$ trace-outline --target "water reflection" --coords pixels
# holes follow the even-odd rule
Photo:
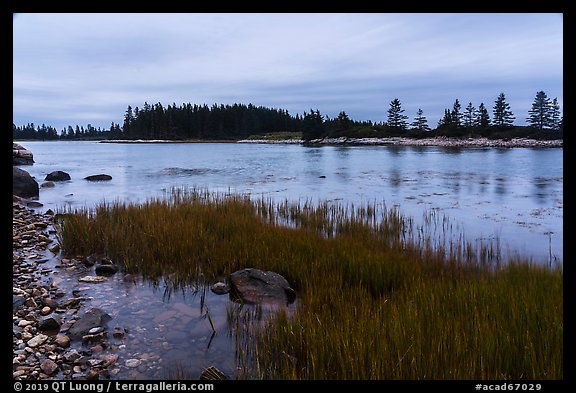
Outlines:
[[[537,225],[519,227],[502,241],[513,241],[512,248],[522,248],[532,255],[541,255],[548,247],[548,237],[541,233],[546,230],[562,233],[563,171],[562,149],[511,149],[443,147],[368,146],[308,147],[292,145],[206,144],[101,144],[89,142],[29,142],[24,145],[33,152],[36,163],[26,169],[39,180],[54,169],[69,172],[73,180],[49,189],[41,189],[40,199],[45,208],[56,209],[65,205],[77,207],[99,203],[105,198],[140,202],[178,186],[205,188],[212,190],[248,192],[252,195],[269,195],[280,200],[330,200],[337,199],[349,204],[368,200],[384,201],[390,205],[402,203],[402,213],[414,217],[420,217],[425,206],[450,210],[450,214],[465,218],[468,235],[473,237],[495,232],[504,222],[515,223],[519,215],[537,208],[549,207],[552,213],[538,216]],[[80,179],[97,169],[114,177],[107,185],[91,184]],[[533,233],[537,227],[543,229],[535,240]],[[58,159],[54,160],[54,150],[59,152]],[[561,248],[560,241],[554,246]]]

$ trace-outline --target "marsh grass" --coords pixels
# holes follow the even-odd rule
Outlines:
[[[291,316],[280,310],[264,321],[250,308],[228,309],[229,333],[235,339],[239,378],[268,379],[563,379],[563,324],[562,269],[539,266],[526,261],[502,261],[498,243],[473,245],[457,234],[449,220],[435,212],[429,213],[420,227],[394,209],[373,203],[359,206],[324,203],[277,203],[264,199],[253,200],[243,195],[226,195],[197,190],[175,189],[169,199],[153,199],[143,204],[115,203],[99,205],[94,211],[79,209],[62,212],[57,237],[67,255],[87,255],[101,251],[129,272],[138,272],[151,279],[165,278],[175,288],[182,288],[202,280],[208,282],[242,268],[252,267],[275,271],[287,278],[298,293],[300,306]]]

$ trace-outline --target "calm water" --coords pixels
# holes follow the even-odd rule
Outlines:
[[[87,206],[114,200],[141,202],[150,197],[162,196],[173,187],[194,187],[216,191],[233,191],[280,200],[305,201],[330,200],[345,204],[384,203],[389,207],[398,205],[402,213],[421,222],[425,211],[448,215],[458,231],[463,231],[467,239],[476,242],[486,242],[498,238],[505,252],[529,257],[540,263],[549,263],[550,256],[560,264],[563,250],[563,149],[451,149],[436,147],[305,147],[296,145],[214,144],[111,144],[92,142],[24,142],[23,146],[33,151],[35,165],[22,167],[33,175],[40,184],[51,171],[62,170],[72,175],[70,181],[56,183],[54,188],[41,188],[39,200],[45,205],[40,210]],[[85,307],[100,307],[113,317],[108,326],[110,331],[116,328],[129,331],[122,337],[109,339],[111,344],[104,352],[118,355],[118,361],[109,376],[114,379],[166,379],[178,367],[186,369],[191,378],[197,378],[204,367],[214,365],[232,377],[237,370],[234,336],[226,314],[243,311],[227,297],[191,288],[167,295],[163,284],[156,285],[140,280],[127,280],[120,272],[101,284],[85,284],[77,281],[82,276],[93,273],[93,269],[80,266],[75,270],[58,269],[49,279],[57,282],[60,288],[68,293],[76,291],[85,298]],[[114,179],[106,182],[87,182],[83,177],[100,173],[110,174]],[[214,335],[205,315],[207,306],[217,331]],[[47,264],[59,264],[58,258],[53,258]],[[80,343],[72,346],[81,349]]]
[[[47,173],[61,169],[71,175],[71,181],[57,183],[55,188],[41,188],[40,199],[45,208],[60,208],[66,206],[92,206],[105,200],[143,201],[152,196],[161,196],[175,186],[207,188],[213,191],[233,191],[282,200],[328,200],[357,204],[365,202],[385,203],[389,207],[397,204],[403,214],[414,217],[416,222],[422,219],[424,212],[432,209],[449,217],[470,241],[488,241],[498,238],[503,251],[529,257],[538,262],[559,261],[563,259],[563,148],[470,149],[466,148],[367,146],[349,147],[213,143],[199,144],[109,144],[93,142],[25,142],[24,146],[33,152],[36,164],[25,167],[41,184]],[[105,172],[113,177],[112,181],[92,183],[82,179],[86,176]]]

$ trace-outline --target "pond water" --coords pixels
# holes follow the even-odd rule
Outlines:
[[[142,202],[149,198],[166,195],[173,187],[193,187],[212,191],[247,193],[255,197],[265,196],[275,201],[334,201],[345,205],[371,203],[397,206],[403,215],[412,216],[417,224],[429,211],[446,218],[471,242],[497,241],[504,254],[523,256],[541,264],[563,263],[563,148],[460,148],[389,146],[358,147],[212,143],[113,144],[92,142],[60,141],[20,143],[34,154],[35,165],[23,167],[41,184],[48,173],[59,170],[69,173],[72,180],[55,183],[54,188],[41,188],[39,200],[45,205],[37,210],[60,210],[67,207],[92,207],[104,201]],[[168,293],[163,282],[155,284],[138,278],[130,279],[120,273],[99,284],[78,283],[78,278],[91,272],[81,266],[75,270],[57,269],[51,278],[66,292],[78,291],[89,306],[101,308],[113,317],[108,329],[127,329],[123,338],[111,339],[111,347],[105,350],[119,355],[117,371],[110,377],[117,379],[164,379],[181,367],[193,378],[197,378],[204,367],[214,365],[232,377],[237,371],[235,343],[229,319],[230,311],[240,312],[239,306],[226,295],[216,295],[202,286]],[[89,182],[83,177],[102,173],[112,175],[111,181]],[[216,330],[215,335],[207,317],[208,311]],[[50,260],[49,264],[59,264],[58,258]]]

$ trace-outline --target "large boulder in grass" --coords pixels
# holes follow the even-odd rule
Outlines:
[[[296,298],[296,294],[286,279],[281,275],[277,273],[253,268],[245,268],[231,274],[229,278],[230,282],[230,293],[246,303],[257,304],[279,304],[286,305],[292,303]]]
[[[19,168],[13,166],[13,195],[25,198],[37,198],[39,195],[39,186],[35,179],[26,171]]]

